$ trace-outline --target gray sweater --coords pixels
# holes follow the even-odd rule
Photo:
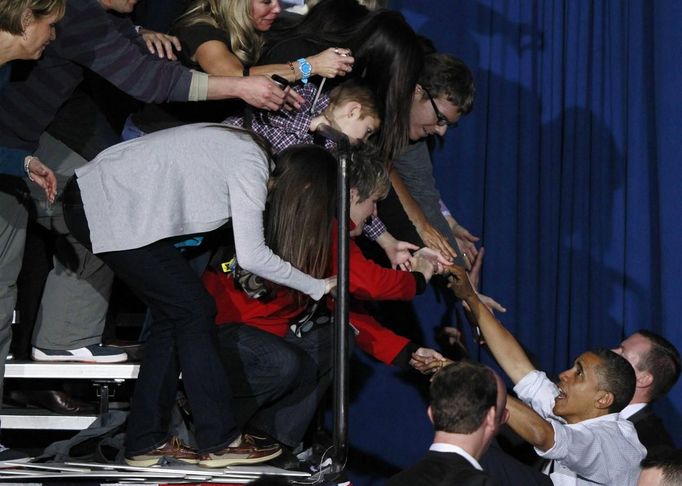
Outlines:
[[[268,163],[266,156],[247,134],[236,132],[228,128],[203,123],[183,126],[158,132],[113,146],[99,154],[93,161],[76,170],[89,228],[94,253],[135,249],[169,237],[207,232],[216,229],[232,218],[236,253],[241,267],[268,280],[300,291],[318,300],[324,293],[324,281],[304,274],[276,255],[265,245],[263,215],[267,193]]]

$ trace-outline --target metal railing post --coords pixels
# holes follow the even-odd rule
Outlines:
[[[334,344],[333,421],[333,451],[332,455],[333,463],[328,471],[333,474],[343,471],[346,461],[348,449],[348,423],[349,383],[349,328],[348,324],[349,312],[349,244],[350,190],[348,178],[348,167],[351,155],[350,150],[350,142],[346,136],[334,129],[325,125],[317,129],[321,135],[336,142],[338,151],[337,184],[338,251],[337,258],[337,292],[335,309]]]

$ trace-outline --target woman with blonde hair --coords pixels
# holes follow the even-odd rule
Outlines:
[[[0,92],[8,82],[11,66],[10,61],[21,59],[39,59],[45,48],[55,37],[54,25],[63,16],[65,8],[65,0],[0,0]],[[53,172],[36,157],[25,151],[0,146],[0,173],[18,176],[26,176],[45,190],[48,200],[52,203],[56,195],[56,180]]]
[[[46,45],[55,38],[54,24],[63,16],[66,0],[0,0],[0,92],[4,89],[10,78],[11,61],[19,59],[36,59],[40,58]],[[21,177],[25,176],[43,188],[49,201],[53,202],[56,195],[57,182],[54,173],[29,152],[0,145],[0,178],[3,182],[3,191],[8,191],[8,185],[14,190],[14,182],[5,183],[5,175]],[[1,288],[5,282],[15,282],[21,267],[21,255],[16,255],[11,249],[5,248],[4,252],[12,264],[4,267],[0,279],[0,295],[16,296],[16,285],[8,285],[8,289]],[[7,320],[0,318],[0,404],[2,400],[3,390],[4,365],[9,352],[11,337],[11,319]],[[27,214],[15,210],[10,203],[0,213],[0,222],[7,221],[11,227],[10,231],[17,233],[25,232]],[[24,458],[25,454],[8,448],[0,444],[0,461],[14,460]],[[13,306],[6,309],[11,317]]]
[[[350,50],[337,47],[329,48],[315,55],[286,63],[252,67],[255,62],[259,59],[264,42],[263,33],[268,31],[281,11],[279,0],[196,0],[185,13],[175,23],[171,31],[180,39],[183,46],[183,54],[204,71],[213,74],[232,75],[236,76],[251,74],[277,74],[292,82],[301,80],[305,83],[310,76],[317,75],[329,78],[344,75],[352,70],[353,60]]]
[[[253,66],[260,57],[263,44],[263,34],[268,31],[281,11],[279,0],[195,0],[176,21],[169,32],[180,40],[182,49],[177,53],[178,60],[187,67],[212,75],[231,76],[278,75],[290,82],[300,81],[305,84],[312,75],[328,78],[347,75],[352,69],[354,59],[350,50],[340,47],[330,47],[315,54],[277,64]],[[197,106],[161,105],[148,105],[127,120],[121,137],[126,140],[148,133],[182,124],[200,122],[220,122],[228,116],[242,113],[242,106],[229,102],[210,102],[197,110]],[[287,102],[299,109],[304,99],[294,90],[287,90]]]

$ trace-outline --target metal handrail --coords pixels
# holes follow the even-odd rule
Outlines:
[[[333,409],[333,450],[331,456],[333,462],[329,469],[329,474],[337,474],[343,471],[347,460],[348,445],[349,363],[348,365],[349,349],[349,245],[350,190],[348,178],[348,165],[350,161],[350,141],[346,135],[326,125],[322,125],[316,130],[320,135],[335,142],[338,150],[337,183],[337,213],[338,225],[337,282],[334,333],[334,356]]]

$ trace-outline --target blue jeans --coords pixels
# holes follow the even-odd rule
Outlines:
[[[315,328],[298,339],[290,330],[283,338],[246,324],[225,324],[218,327],[218,339],[221,357],[225,365],[232,384],[235,411],[240,427],[264,432],[283,444],[294,447],[300,443],[332,378],[332,324],[326,324]]]
[[[205,290],[199,278],[171,241],[161,240],[141,248],[99,254],[100,258],[148,305],[153,319],[133,397],[126,437],[126,455],[131,456],[147,452],[161,445],[168,439],[171,410],[174,406],[180,371],[192,412],[199,451],[203,453],[218,450],[230,444],[239,434],[232,411],[231,391],[226,373],[218,353],[214,320],[216,311],[213,299]],[[69,184],[64,199],[65,220],[76,238],[89,246],[89,231],[77,184]]]

